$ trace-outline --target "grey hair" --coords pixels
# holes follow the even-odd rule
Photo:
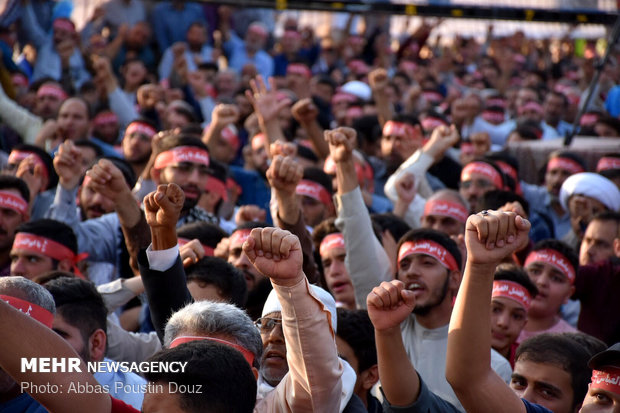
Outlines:
[[[259,367],[259,361],[262,354],[263,346],[260,334],[253,322],[245,312],[232,304],[205,300],[189,304],[172,315],[165,327],[164,346],[169,347],[172,341],[177,337],[183,335],[215,336],[216,338],[226,336],[255,355],[254,367]]]
[[[56,312],[56,308],[54,300],[51,294],[42,286],[21,276],[8,276],[6,277],[0,277],[0,293],[8,295],[16,294],[16,297],[37,305],[49,311],[53,314]]]

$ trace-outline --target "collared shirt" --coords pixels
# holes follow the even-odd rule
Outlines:
[[[109,394],[115,398],[121,400],[137,409],[141,409],[144,396],[142,390],[148,381],[132,372],[124,373],[120,371],[114,372],[95,372],[93,375],[99,384],[109,389]],[[115,363],[112,359],[104,358],[103,362],[111,363]]]

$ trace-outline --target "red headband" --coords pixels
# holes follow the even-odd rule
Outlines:
[[[14,297],[6,295],[0,295],[0,300],[4,301],[10,305],[24,314],[38,321],[43,324],[49,328],[52,328],[52,326],[54,315],[49,311],[37,305],[21,299]]]
[[[484,110],[481,115],[484,120],[490,123],[502,123],[505,121],[505,117],[504,113],[495,111],[488,110]]]
[[[329,251],[335,248],[345,248],[344,239],[342,233],[333,233],[323,237],[325,238],[321,241],[319,250],[322,257]]]
[[[331,196],[325,187],[316,182],[308,180],[301,180],[296,188],[296,193],[299,195],[307,196],[314,199],[319,201],[329,207],[333,206],[333,202]]]
[[[43,174],[47,178],[49,175],[48,168],[37,153],[31,151],[27,151],[13,150],[10,154],[7,162],[10,164],[18,164],[29,156],[33,156],[34,161],[35,165],[41,166]]]
[[[230,238],[230,246],[232,249],[233,245],[238,245],[242,244],[250,237],[251,229],[240,229],[235,231],[234,231]]]
[[[85,278],[77,268],[76,264],[86,258],[87,258],[88,254],[84,253],[76,255],[73,251],[64,245],[47,238],[29,233],[20,232],[15,235],[15,237],[12,248],[35,252],[56,260],[58,261],[67,260],[71,262],[75,274],[82,278]]]
[[[235,349],[242,353],[243,356],[252,368],[255,357],[254,354],[245,348],[239,345],[232,343],[228,341],[210,337],[198,336],[179,336],[172,341],[169,347],[171,349],[185,343],[201,340],[206,340],[222,344]]]
[[[235,129],[232,125],[228,125],[222,129],[221,134],[222,139],[225,141],[234,148],[235,152],[239,149],[240,143],[238,136]]]
[[[602,171],[616,169],[620,169],[620,158],[612,157],[603,157],[597,162],[596,172],[600,172]]]
[[[75,31],[75,27],[74,23],[67,19],[62,18],[58,18],[54,20],[53,24],[53,28],[56,29],[60,29],[68,31],[74,33]]]
[[[520,284],[515,282],[504,280],[493,281],[492,298],[503,297],[510,299],[519,303],[527,312],[531,303],[531,296],[528,290]]]
[[[424,118],[421,123],[423,128],[426,132],[429,132],[440,126],[447,126],[447,123],[443,120],[439,118],[431,116]]]
[[[154,169],[162,169],[168,166],[184,162],[190,162],[204,165],[208,167],[210,163],[208,152],[200,148],[192,146],[180,146],[160,153],[157,157],[154,164]]]
[[[461,176],[461,182],[465,182],[471,180],[471,176],[473,173],[482,175],[491,181],[495,187],[499,189],[503,188],[503,180],[499,172],[494,168],[490,165],[484,162],[471,162],[465,166],[462,171]]]
[[[263,37],[267,37],[268,36],[268,32],[267,31],[262,25],[258,24],[251,24],[248,29],[248,31],[253,32]]]
[[[452,202],[446,201],[436,200],[431,201],[427,201],[425,205],[424,212],[424,216],[432,215],[436,215],[450,217],[462,223],[465,223],[469,215],[467,209],[460,204]]]
[[[430,256],[438,260],[443,266],[452,271],[459,271],[457,263],[455,259],[450,252],[438,243],[430,240],[419,240],[417,241],[408,241],[403,243],[399,249],[398,258],[399,263],[404,258],[412,254],[422,254]]]
[[[118,122],[118,117],[115,113],[111,112],[102,112],[95,116],[93,123],[97,126],[99,126],[112,123],[117,124]]]
[[[392,135],[397,136],[408,138],[413,138],[415,134],[415,130],[413,126],[405,123],[392,121],[385,122],[382,132],[383,136],[388,136]]]
[[[596,388],[608,391],[618,395],[620,395],[620,368],[615,367],[611,366],[605,366],[604,371],[598,370],[593,370],[592,374],[591,383]]]
[[[533,111],[539,114],[543,114],[543,107],[537,102],[533,101],[529,101],[520,107],[518,111],[520,116],[521,115],[526,111]]]
[[[125,132],[125,136],[129,136],[134,133],[138,132],[137,133],[145,135],[149,138],[151,138],[157,133],[156,129],[149,125],[141,122],[133,122],[126,128]]]
[[[332,98],[332,102],[330,102],[334,105],[345,102],[348,103],[353,103],[357,101],[357,97],[351,94],[344,92],[340,92],[335,94]]]
[[[577,162],[569,158],[561,157],[556,157],[549,160],[547,167],[547,171],[558,168],[569,172],[573,174],[584,172],[583,167]]]
[[[65,91],[60,87],[56,85],[50,84],[45,84],[40,87],[37,91],[37,97],[39,98],[43,96],[56,96],[59,100],[64,101],[68,97]]]
[[[443,101],[444,97],[439,92],[435,91],[423,91],[422,94],[425,100],[432,103],[435,102],[439,102]]]
[[[312,74],[310,70],[306,65],[302,64],[289,64],[287,67],[286,73],[289,74],[297,74],[303,76],[307,78],[311,78]]]
[[[580,126],[584,127],[586,126],[590,126],[594,124],[598,121],[598,117],[599,118],[597,114],[590,113],[588,114],[584,114],[580,119]]]
[[[499,107],[503,109],[506,109],[506,100],[501,98],[488,98],[485,103],[487,107]]]
[[[255,151],[259,149],[265,145],[265,135],[262,133],[257,133],[251,140],[251,149]]]
[[[27,87],[29,83],[27,77],[20,73],[14,73],[12,76],[12,80],[14,84],[19,86],[26,87]]]
[[[212,192],[219,195],[224,201],[228,201],[228,191],[225,183],[222,181],[212,176],[209,176],[207,183],[205,187],[205,191]]]
[[[201,244],[203,248],[205,256],[214,256],[214,248]],[[192,240],[185,238],[178,237],[178,246],[182,246],[188,243]]]
[[[575,281],[575,269],[565,256],[554,250],[550,249],[544,249],[542,250],[532,251],[527,257],[524,264],[524,268],[534,262],[540,262],[549,264],[560,271],[560,272],[566,276],[571,284]]]
[[[13,193],[6,191],[0,190],[0,208],[4,208],[12,210],[17,212],[23,216],[24,220],[28,220],[29,215],[28,210],[28,203],[22,197],[18,196]]]

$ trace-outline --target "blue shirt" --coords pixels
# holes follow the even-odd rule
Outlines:
[[[250,63],[254,65],[261,76],[266,79],[274,74],[274,64],[273,59],[269,54],[262,50],[256,52],[253,57],[248,56],[244,41],[238,37],[235,33],[231,33],[229,40],[223,44],[224,49],[229,61],[229,67],[240,73],[242,69],[246,64]]]
[[[162,2],[154,7],[152,13],[153,28],[160,51],[164,51],[169,47],[176,42],[185,41],[187,31],[192,23],[197,22],[203,23],[206,27],[206,22],[202,7],[194,2],[181,3],[185,6],[180,10],[176,8],[169,2]]]
[[[0,412],[23,413],[47,413],[48,411],[27,393],[23,393],[17,397],[8,401],[4,403],[0,403]]]
[[[552,413],[551,411],[544,407],[537,404],[534,404],[524,399],[522,399],[523,402],[526,408],[526,412],[529,413]]]
[[[231,165],[230,170],[236,183],[242,188],[242,193],[238,201],[238,205],[256,205],[266,210],[267,214],[266,221],[271,224],[272,222],[269,205],[271,197],[271,191],[269,185],[261,175],[255,171],[244,170],[243,168]]]

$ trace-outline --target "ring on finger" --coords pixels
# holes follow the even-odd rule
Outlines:
[[[485,216],[489,215],[489,211],[488,210],[484,210],[479,213],[483,216]]]

